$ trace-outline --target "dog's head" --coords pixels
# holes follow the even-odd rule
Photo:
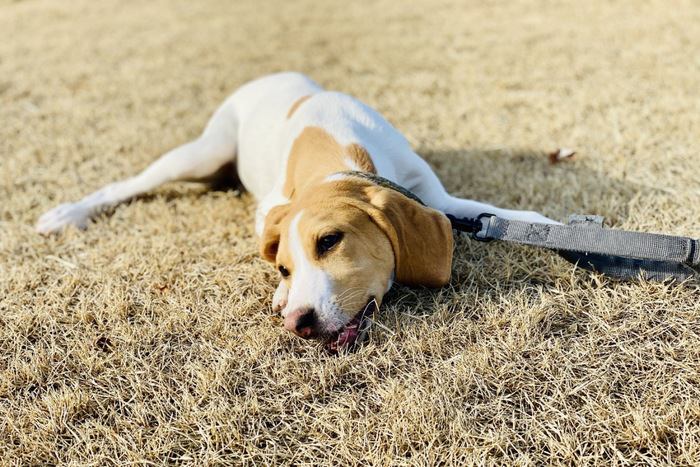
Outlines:
[[[450,223],[444,214],[423,205],[392,189],[379,186],[368,181],[349,176],[331,178],[296,195],[291,203],[273,208],[267,216],[261,242],[261,255],[275,264],[282,278],[272,305],[283,313],[285,328],[304,338],[318,338],[343,346],[352,345],[357,337],[357,329],[368,310],[379,305],[394,280],[404,284],[437,287],[447,284],[450,276],[453,240]]]

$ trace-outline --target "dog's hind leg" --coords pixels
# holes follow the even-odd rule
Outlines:
[[[56,232],[70,225],[85,229],[89,219],[107,207],[113,206],[168,182],[181,180],[194,181],[205,181],[217,174],[221,168],[233,162],[236,154],[237,146],[238,122],[233,98],[229,97],[212,116],[201,136],[194,140],[176,148],[163,155],[139,174],[131,178],[110,184],[74,203],[62,204],[47,212],[40,217],[35,227],[38,232],[45,234]]]

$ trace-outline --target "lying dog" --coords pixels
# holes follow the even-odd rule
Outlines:
[[[539,222],[554,222],[534,212],[506,210],[449,195],[427,163],[413,152],[405,138],[378,113],[349,95],[326,91],[306,76],[296,73],[279,73],[248,82],[231,95],[212,116],[201,137],[167,153],[135,177],[106,186],[75,203],[63,204],[41,216],[35,229],[45,235],[70,225],[85,228],[90,217],[104,209],[174,180],[205,180],[234,163],[241,183],[257,198],[256,226],[262,257],[275,264],[282,278],[272,300],[273,309],[282,313],[285,328],[301,337],[325,339],[333,347],[354,345],[362,319],[379,303],[394,281],[408,285],[439,287],[449,283],[453,244],[451,225],[445,214],[471,218],[487,211],[503,218]],[[361,174],[374,173],[416,194],[426,206]]]

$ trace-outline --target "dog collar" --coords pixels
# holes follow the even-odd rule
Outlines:
[[[409,190],[385,178],[372,173],[359,171],[344,171],[342,172],[338,172],[337,175],[349,176],[366,180],[379,186],[391,189],[415,201],[424,206],[427,206],[420,198]]]

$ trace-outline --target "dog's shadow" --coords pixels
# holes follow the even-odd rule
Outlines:
[[[449,192],[456,196],[488,202],[504,208],[534,210],[562,221],[571,213],[593,213],[605,216],[614,226],[628,215],[629,202],[641,193],[660,192],[657,189],[610,177],[603,173],[588,168],[584,156],[575,156],[553,164],[547,151],[532,149],[496,149],[435,150],[424,147],[418,151],[433,167]]]

